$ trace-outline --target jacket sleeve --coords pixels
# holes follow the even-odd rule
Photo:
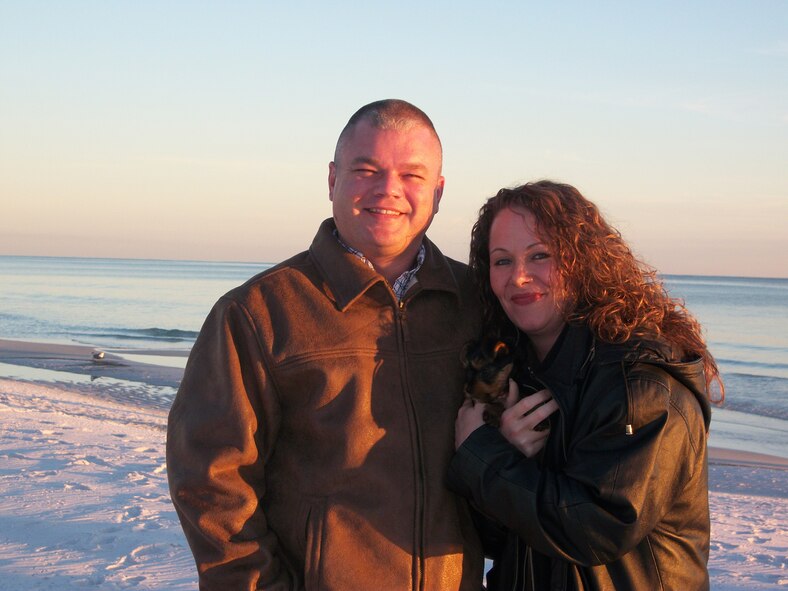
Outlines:
[[[619,368],[616,380],[597,376],[597,385],[591,384],[583,397],[586,403],[579,407],[575,424],[567,437],[566,460],[562,466],[541,467],[535,459],[528,459],[507,442],[497,429],[486,426],[477,429],[459,449],[450,466],[449,478],[452,488],[469,498],[484,512],[513,530],[538,551],[585,566],[603,564],[616,560],[634,548],[659,522],[690,478],[703,477],[704,471],[697,468],[705,438],[691,436],[689,425],[694,424],[703,432],[700,410],[696,404],[697,416],[684,416],[671,407],[671,384],[678,387],[675,382],[646,373],[625,378]],[[627,436],[624,426],[633,423],[634,433]]]
[[[292,575],[277,550],[277,538],[269,528],[259,501],[265,494],[265,465],[273,447],[279,421],[279,405],[263,363],[260,343],[244,307],[224,297],[218,302],[205,321],[188,361],[182,382],[169,415],[167,445],[167,464],[171,497],[197,564],[201,590],[252,589],[284,590],[292,588]]]

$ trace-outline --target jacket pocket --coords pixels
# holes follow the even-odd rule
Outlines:
[[[313,499],[305,502],[302,511],[303,518],[304,546],[304,583],[306,591],[317,590],[321,588],[321,554],[323,542],[325,525],[325,500]]]

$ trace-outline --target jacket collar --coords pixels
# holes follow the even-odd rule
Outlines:
[[[310,254],[323,278],[327,295],[333,299],[340,310],[344,311],[373,286],[379,283],[386,284],[385,280],[381,275],[343,247],[334,236],[335,223],[330,217],[322,223],[309,249]],[[409,289],[405,299],[410,299],[423,290],[438,290],[450,292],[459,299],[460,295],[458,284],[448,260],[432,242],[424,237],[425,260],[416,275],[417,283]]]
[[[536,369],[536,373],[550,388],[553,393],[563,398],[569,394],[576,381],[583,379],[594,351],[594,339],[589,329],[583,325],[566,325],[558,339],[543,362]]]
[[[677,354],[669,344],[662,339],[635,338],[623,344],[609,344],[597,340],[585,325],[567,325],[543,364],[536,369],[537,374],[551,390],[559,402],[565,405],[572,405],[574,401],[570,394],[574,385],[584,379],[592,363],[599,365],[618,363],[643,363],[658,367],[669,374],[691,392],[699,402],[708,429],[711,415],[710,405],[705,393],[705,383],[702,358],[685,361],[672,361]]]

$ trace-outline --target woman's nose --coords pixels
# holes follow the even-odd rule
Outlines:
[[[530,282],[532,279],[529,273],[525,264],[521,262],[515,264],[513,271],[513,275],[512,279],[514,284],[517,286],[521,286],[525,284]]]

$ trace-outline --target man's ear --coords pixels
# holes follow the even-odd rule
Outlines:
[[[439,211],[439,204],[444,190],[445,180],[444,176],[440,176],[437,184],[434,191],[434,206],[433,215]]]
[[[328,185],[329,189],[329,200],[333,202],[333,196],[334,188],[336,180],[336,165],[333,161],[329,163]]]

